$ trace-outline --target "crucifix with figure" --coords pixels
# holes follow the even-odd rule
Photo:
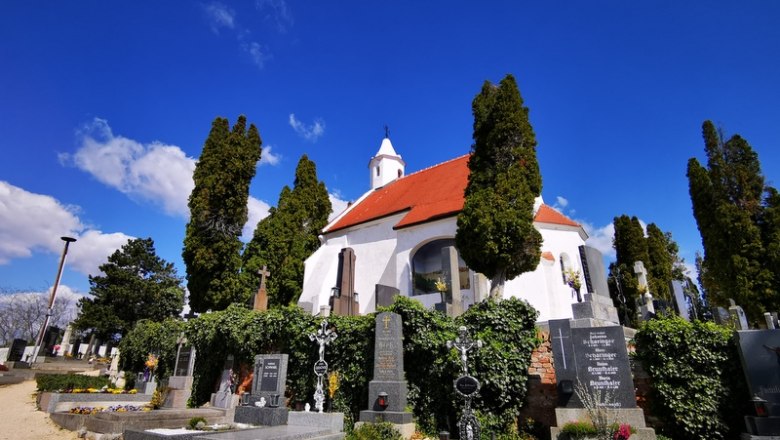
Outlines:
[[[258,311],[263,311],[267,310],[268,299],[266,289],[266,278],[270,276],[270,272],[267,270],[267,266],[265,265],[256,273],[261,276],[260,285],[256,294],[254,300],[253,310]]]

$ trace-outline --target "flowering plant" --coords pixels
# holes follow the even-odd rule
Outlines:
[[[631,434],[631,430],[630,425],[626,424],[621,424],[613,436],[613,440],[627,440],[630,438]]]
[[[157,366],[159,361],[158,357],[154,354],[150,353],[147,358],[145,362],[145,366],[151,370],[154,370]]]
[[[576,291],[579,291],[582,285],[580,278],[580,272],[576,270],[572,269],[568,269],[564,271],[564,275],[566,282],[566,284]]]
[[[447,290],[447,284],[442,278],[438,278],[435,282],[434,285],[437,291],[442,292],[446,292]]]

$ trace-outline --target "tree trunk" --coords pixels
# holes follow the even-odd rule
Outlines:
[[[503,299],[503,295],[504,287],[506,280],[506,272],[503,270],[499,270],[496,274],[491,280],[491,287],[489,297],[490,301],[499,301]]]

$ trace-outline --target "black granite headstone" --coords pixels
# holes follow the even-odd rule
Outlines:
[[[394,298],[400,294],[400,290],[394,287],[379,284],[375,284],[375,295],[376,307],[387,307],[392,305]]]
[[[9,351],[7,359],[10,362],[17,362],[21,361],[27,344],[27,341],[24,339],[14,339]]]
[[[746,330],[737,332],[743,369],[751,395],[757,395],[768,402],[769,416],[780,416],[780,330]]]
[[[255,365],[251,396],[253,401],[257,401],[261,397],[265,397],[269,403],[274,395],[283,398],[286,387],[286,377],[288,358],[288,354],[264,354],[255,356]]]
[[[582,408],[583,405],[576,393],[577,386],[583,386],[592,395],[600,394],[609,396],[609,401],[604,404],[613,408],[636,408],[636,398],[629,360],[622,327],[618,326],[570,328],[570,320],[550,320],[550,336],[554,359],[558,385],[559,405],[568,408]]]
[[[179,350],[175,367],[174,376],[189,376],[193,374],[189,369],[193,352],[193,346],[182,345]]]
[[[584,385],[591,393],[605,391],[612,399],[605,405],[615,408],[636,408],[636,397],[628,354],[622,327],[618,326],[604,327],[572,328],[571,333],[578,382]]]

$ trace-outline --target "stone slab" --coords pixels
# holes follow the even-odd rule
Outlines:
[[[215,440],[297,440],[312,439],[335,434],[329,430],[324,428],[288,425],[277,426],[249,429],[218,433],[209,433],[194,437],[193,440],[206,440],[210,439]]]
[[[413,418],[412,413],[407,412],[387,411],[379,411],[365,410],[360,412],[359,421],[364,422],[378,423],[379,422],[389,422],[395,424],[400,424],[413,423]]]
[[[625,409],[609,410],[609,418],[616,420],[617,423],[627,423],[633,427],[638,428],[646,427],[646,424],[642,408],[631,408]],[[555,408],[556,421],[556,425],[560,427],[567,423],[582,420],[588,420],[589,416],[587,410],[583,408]]]
[[[745,416],[745,422],[748,434],[764,436],[780,436],[780,417],[767,417]]]
[[[89,415],[81,414],[72,414],[68,412],[61,412],[59,413],[51,413],[49,416],[54,423],[64,429],[71,431],[77,431],[86,426],[86,421]]]
[[[239,406],[235,408],[234,422],[254,425],[273,426],[288,424],[288,416],[289,410],[286,408],[276,408],[249,406]]]
[[[63,412],[79,406],[103,406],[105,407],[115,405],[142,405],[150,402],[150,396],[141,394],[121,394],[99,393],[68,393],[45,392],[39,393],[38,400],[38,408],[42,411],[49,413],[59,412]]]
[[[401,316],[397,314],[389,312],[384,312],[377,315],[375,321],[375,338],[374,371],[373,379],[379,381],[401,381],[405,380],[404,374],[403,355],[403,344],[402,323]]]
[[[407,401],[408,389],[406,381],[378,381],[374,380],[369,382],[369,408],[374,411],[394,411],[403,412],[407,405]],[[385,408],[380,407],[378,403],[378,397],[381,392],[387,393],[388,406]]]
[[[287,424],[297,426],[316,427],[329,429],[333,432],[342,432],[344,429],[344,413],[324,413],[295,411],[289,413]]]
[[[179,428],[187,425],[190,419],[194,417],[203,417],[209,424],[230,422],[226,416],[226,411],[213,408],[199,408],[197,409],[164,409],[147,412],[112,412],[100,413],[90,416],[86,422],[86,430],[98,433],[121,433],[128,429],[143,430],[157,428]]]
[[[202,431],[191,430],[191,432],[178,434],[166,434],[158,433],[142,430],[124,430],[122,440],[192,440],[193,438],[204,434]]]
[[[780,436],[770,436],[754,435],[746,433],[742,433],[740,437],[740,440],[780,440]]]
[[[192,389],[193,380],[193,376],[172,376],[168,378],[168,387],[181,390],[188,389]]]

